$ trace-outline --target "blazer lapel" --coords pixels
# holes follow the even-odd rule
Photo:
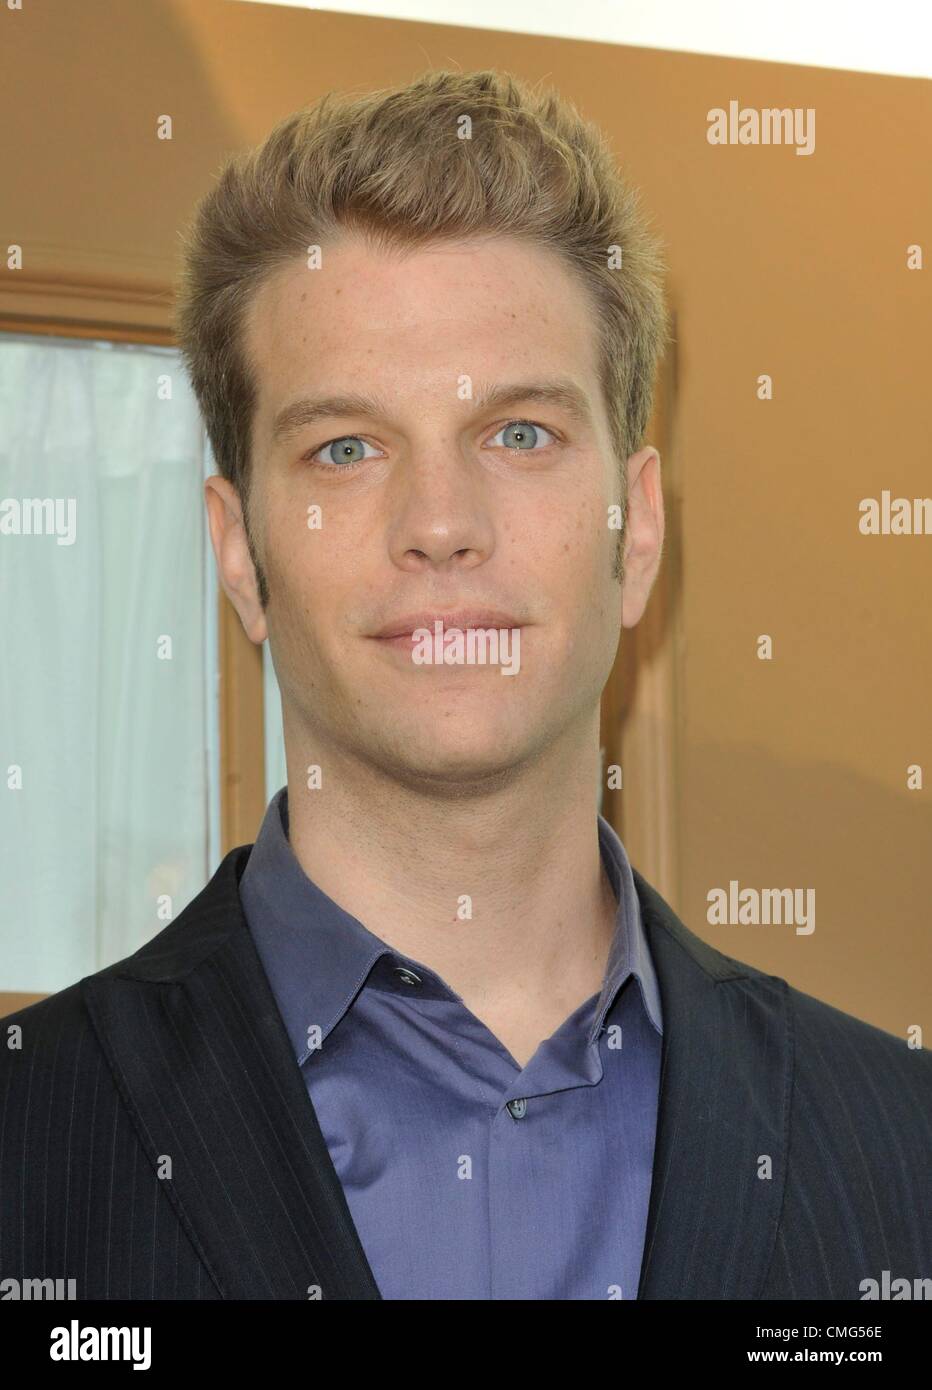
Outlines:
[[[377,1299],[381,1298],[241,908],[237,886],[251,847],[243,846],[228,853],[213,878],[178,919],[132,957],[80,983],[96,1031],[153,1167],[164,1174],[168,1193],[223,1298],[233,1299]]]
[[[658,1122],[639,1299],[760,1299],[773,1254],[786,1176],[789,1110],[794,1065],[786,983],[722,955],[688,931],[657,892],[634,870],[634,877],[661,995],[664,1023]]]

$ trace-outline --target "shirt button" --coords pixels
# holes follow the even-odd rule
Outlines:
[[[406,968],[396,966],[394,968],[402,983],[413,986],[422,984],[421,978],[414,972]]]
[[[515,1119],[523,1118],[526,1112],[527,1106],[527,1099],[518,1099],[507,1103],[507,1108]]]

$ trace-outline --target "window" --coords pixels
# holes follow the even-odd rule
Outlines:
[[[201,888],[220,858],[216,582],[202,493],[203,479],[213,468],[193,393],[179,354],[172,349],[75,339],[0,334],[0,595],[3,657],[0,663],[0,876],[3,910],[0,926],[0,990],[50,993],[131,953],[162,928]]]

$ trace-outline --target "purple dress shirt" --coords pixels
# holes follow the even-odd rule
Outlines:
[[[603,816],[597,816],[600,851],[620,905],[601,992],[580,1005],[522,1067],[440,976],[417,960],[401,955],[320,891],[302,869],[289,844],[286,786],[272,798],[239,886],[243,908],[382,1299],[634,1299],[637,1295],[651,1183],[660,1069],[662,1026],[659,989],[640,919],[639,903],[624,846]]]

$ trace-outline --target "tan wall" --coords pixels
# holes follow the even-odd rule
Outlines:
[[[678,335],[666,425],[669,587],[662,620],[675,679],[675,822],[665,828],[676,862],[659,877],[686,922],[714,945],[897,1033],[929,1019],[932,938],[925,925],[932,878],[930,792],[906,790],[906,765],[931,762],[928,708],[932,659],[928,597],[932,537],[859,536],[857,502],[886,490],[913,498],[929,495],[929,272],[906,270],[906,247],[928,237],[932,218],[932,95],[926,82],[238,4],[231,0],[48,0],[5,17],[1,112],[5,133],[2,236],[26,249],[26,270],[0,277],[0,322],[50,321],[159,330],[167,324],[177,233],[225,153],[261,138],[276,119],[333,86],[366,89],[408,78],[429,66],[499,67],[553,83],[605,129],[667,240]],[[744,106],[815,108],[817,152],[806,158],[785,147],[708,145],[705,113],[734,99]],[[815,888],[816,931],[799,937],[787,926],[710,926],[705,893],[733,879],[743,886]],[[606,809],[634,847],[652,795],[635,777]],[[775,660],[759,662],[755,640],[764,632],[775,639]],[[774,377],[774,401],[755,399],[759,373]],[[174,140],[156,140],[156,119],[173,117]],[[658,861],[648,849],[633,861],[646,872]]]

